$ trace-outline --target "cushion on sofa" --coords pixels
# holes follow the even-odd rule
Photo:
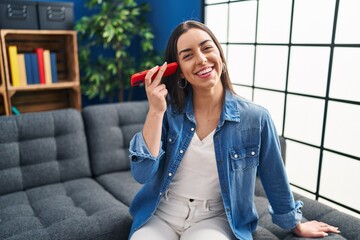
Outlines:
[[[117,104],[96,105],[87,107],[83,111],[83,116],[87,135],[87,139],[89,147],[91,167],[96,179],[102,186],[119,200],[130,207],[131,202],[141,185],[134,180],[130,173],[129,148],[129,143],[134,134],[142,129],[148,109],[148,105],[147,101],[140,101],[138,102],[125,102]]]
[[[132,220],[127,207],[116,199],[91,177],[90,165],[82,117],[79,111],[68,109],[48,112],[30,113],[18,116],[0,117],[0,239],[127,239]]]
[[[86,142],[82,118],[78,111],[68,109],[56,111],[37,113],[30,113],[17,116],[0,117],[0,124],[0,195],[6,194],[39,186],[71,180],[77,178],[91,176]]]
[[[148,105],[147,101],[140,101],[138,102],[125,102],[116,104],[96,105],[84,108],[83,115],[87,136],[92,170],[95,176],[98,176],[103,174],[126,170],[127,172],[130,168],[129,157],[129,143],[134,134],[142,129],[148,109]]]
[[[114,239],[126,239],[131,225],[132,220],[128,212],[128,207],[124,205],[107,192],[95,181],[89,178],[83,178],[34,188],[24,191],[12,193],[6,195],[0,196],[0,239],[40,239],[44,240],[49,239]]]
[[[105,174],[98,177],[96,179],[102,186],[110,192],[118,199],[128,206],[130,206],[131,203],[136,194],[140,189],[142,185],[135,181],[135,180],[132,176],[130,171],[120,171],[122,172],[117,172],[113,173]]]

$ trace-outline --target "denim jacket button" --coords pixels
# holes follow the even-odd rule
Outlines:
[[[251,155],[254,156],[255,154],[254,150],[253,152],[252,150]]]
[[[236,154],[235,153],[234,158],[238,158],[238,155]]]
[[[196,129],[192,128],[191,127],[191,131],[194,131]]]
[[[178,151],[182,154],[184,151],[182,150]]]
[[[171,171],[170,173],[169,171],[168,176],[171,177],[172,175]]]
[[[171,142],[172,142],[172,139],[170,137],[168,141]]]

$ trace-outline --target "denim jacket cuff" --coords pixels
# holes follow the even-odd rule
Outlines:
[[[291,212],[283,214],[275,214],[271,206],[269,206],[269,211],[272,217],[272,221],[276,224],[282,228],[286,230],[290,230],[294,228],[301,221],[302,217],[302,213],[301,209],[303,206],[303,202],[301,201],[296,201],[295,204],[295,208]]]
[[[142,132],[138,132],[133,138],[130,143],[129,152],[130,150],[130,157],[131,161],[136,162],[140,162],[144,160],[145,159],[156,161],[161,158],[164,153],[165,153],[162,148],[162,141],[160,144],[160,149],[159,154],[157,157],[153,157],[148,148],[143,137]]]

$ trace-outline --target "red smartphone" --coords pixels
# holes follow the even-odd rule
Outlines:
[[[132,86],[136,86],[140,84],[144,83],[145,77],[147,73],[150,69],[144,71],[136,73],[131,76],[131,84]],[[165,77],[173,74],[176,72],[178,65],[176,62],[172,62],[167,64],[167,67],[163,75],[163,77]],[[157,71],[153,76],[152,78],[153,80],[156,76],[160,68],[160,66]]]

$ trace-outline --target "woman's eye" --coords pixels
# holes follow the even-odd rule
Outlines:
[[[185,55],[184,55],[183,59],[185,60],[190,58],[191,56],[191,54],[187,54]]]
[[[207,46],[203,49],[206,51],[213,49],[212,48],[212,46]]]

